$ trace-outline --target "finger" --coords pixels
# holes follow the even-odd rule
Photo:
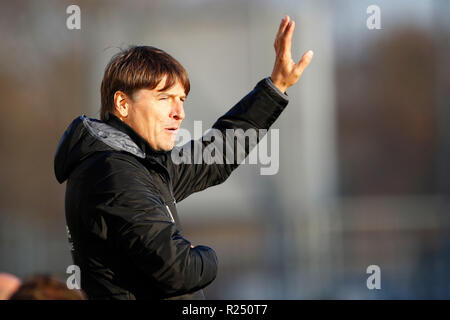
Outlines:
[[[291,56],[291,52],[292,38],[295,27],[295,21],[292,20],[290,24],[287,27],[285,33],[284,45],[285,47],[284,49],[287,55]]]
[[[281,37],[284,33],[285,29],[289,22],[290,17],[286,15],[282,20],[280,24],[279,29],[276,36],[277,38]]]
[[[292,20],[286,28],[285,33],[285,35],[288,40],[292,39],[293,32],[295,28],[295,21]]]
[[[290,21],[290,18],[287,14],[285,17],[285,21],[282,32],[283,34],[285,31],[285,29],[288,25]]]
[[[300,74],[304,71],[311,61],[313,57],[314,53],[312,50],[308,50],[302,57],[298,63],[295,66],[296,71],[300,73]]]

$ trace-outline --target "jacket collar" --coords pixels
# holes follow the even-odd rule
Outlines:
[[[106,116],[105,123],[128,135],[146,155],[146,158],[152,158],[156,160],[166,156],[166,151],[157,151],[152,148],[145,139],[140,136],[136,131],[125,123],[112,113],[107,112]],[[159,160],[158,163],[162,164]]]

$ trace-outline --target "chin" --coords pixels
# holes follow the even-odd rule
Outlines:
[[[161,150],[167,152],[171,151],[174,147],[174,143],[169,143],[171,144],[168,144],[164,146],[161,147]]]

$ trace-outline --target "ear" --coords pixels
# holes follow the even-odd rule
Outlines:
[[[119,116],[120,119],[126,118],[128,116],[130,105],[130,99],[124,92],[120,91],[116,91],[114,95],[114,109],[115,113]]]

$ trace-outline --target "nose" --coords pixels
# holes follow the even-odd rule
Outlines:
[[[182,101],[176,101],[173,103],[172,110],[170,117],[174,118],[176,120],[182,120],[185,118],[185,114],[184,110],[183,103]]]

